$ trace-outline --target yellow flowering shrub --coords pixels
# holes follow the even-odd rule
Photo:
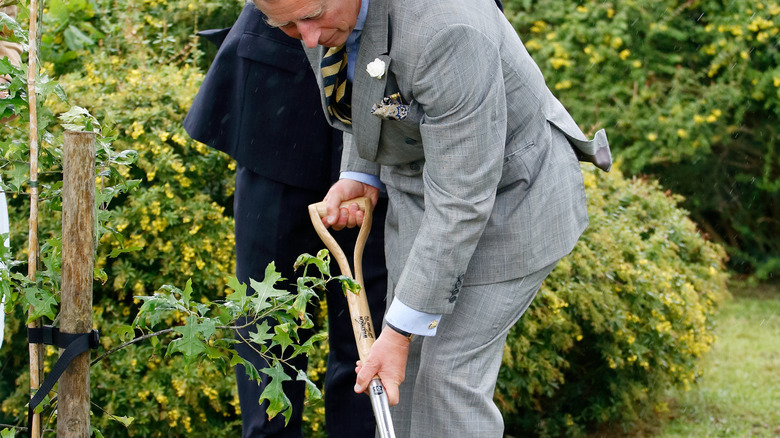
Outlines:
[[[632,174],[654,174],[663,186],[685,196],[684,206],[713,239],[725,245],[730,256],[729,268],[765,280],[780,275],[780,165],[778,128],[780,122],[780,59],[777,42],[780,34],[780,0],[733,1],[679,0],[505,0],[506,13],[547,78],[548,84],[587,132],[606,127],[612,148],[624,158],[624,170]]]
[[[563,259],[545,282],[533,304],[509,334],[495,397],[504,414],[509,435],[578,436],[600,423],[632,420],[638,412],[659,401],[656,397],[672,384],[687,388],[699,375],[698,360],[714,341],[711,319],[719,303],[728,295],[724,270],[725,253],[722,248],[703,237],[685,211],[677,206],[681,198],[662,191],[657,183],[640,179],[625,179],[618,169],[606,174],[583,165],[590,220],[589,226],[571,254]]]

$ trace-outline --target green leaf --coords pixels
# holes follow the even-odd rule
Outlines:
[[[231,353],[230,360],[229,364],[231,368],[236,366],[237,365],[241,364],[243,365],[245,361],[234,351],[232,352]]]
[[[139,251],[143,249],[143,247],[139,246],[132,246],[134,247],[121,248],[117,248],[111,251],[111,252],[108,257],[115,258],[120,254],[132,252]]]
[[[267,341],[273,338],[274,336],[271,332],[269,323],[265,320],[260,324],[256,325],[257,332],[251,331],[249,333],[249,337],[251,341],[259,345],[263,348],[263,352],[267,348],[266,345]]]
[[[333,279],[337,280],[341,283],[343,292],[344,292],[345,296],[348,291],[356,295],[360,293],[361,288],[357,281],[350,277],[343,275],[339,275],[341,276],[333,277]]]
[[[280,324],[273,326],[275,334],[272,338],[272,340],[281,346],[282,353],[289,345],[293,344],[293,340],[291,338],[290,323],[286,323],[284,324]]]
[[[324,340],[328,338],[327,332],[320,332],[310,337],[304,344],[298,345],[293,345],[293,351],[289,358],[292,358],[302,354],[309,354],[313,352],[315,348],[315,344],[319,343]]]
[[[88,110],[78,106],[73,106],[66,112],[61,114],[59,117],[62,122],[63,128],[75,131],[91,131],[98,132],[100,125],[96,118],[90,114]],[[93,126],[99,127],[92,130],[92,125]]]
[[[234,292],[227,295],[227,299],[237,303],[241,309],[244,309],[249,299],[246,293],[247,288],[246,284],[242,283],[235,277],[230,277],[227,283],[228,287],[232,288]]]
[[[93,270],[93,277],[98,280],[100,280],[103,285],[107,282],[108,278],[107,274],[106,274],[105,270],[99,267],[95,267]]]
[[[192,292],[192,281],[190,277],[187,282],[185,286],[185,288],[181,293],[181,298],[185,306],[189,306],[189,304]]]
[[[27,176],[29,172],[29,165],[25,163],[19,163],[11,168],[10,170],[4,172],[5,174],[5,182],[15,189],[13,191],[19,191],[23,185],[27,182]]]
[[[246,375],[249,379],[259,383],[260,381],[260,376],[258,371],[254,365],[250,362],[242,358],[235,353],[230,363],[241,363],[244,367]]]
[[[305,267],[304,271],[306,271],[310,265],[315,265],[320,273],[327,276],[330,276],[329,264],[330,260],[330,256],[327,250],[323,249],[318,252],[317,256],[313,256],[307,253],[301,254],[297,259],[294,265],[294,269],[298,270],[301,266]]]
[[[265,277],[262,282],[258,282],[254,279],[250,279],[250,286],[256,291],[255,295],[250,296],[250,300],[252,304],[252,310],[258,315],[265,310],[273,306],[273,301],[278,298],[290,295],[289,291],[277,289],[273,286],[282,279],[281,274],[276,271],[274,261],[267,266],[265,273]]]
[[[322,399],[322,394],[320,390],[308,377],[305,371],[301,370],[298,370],[297,379],[295,380],[305,382],[307,393],[307,397],[309,401],[314,401]]]
[[[28,303],[32,308],[27,321],[29,322],[44,316],[52,320],[56,318],[58,303],[55,296],[50,292],[46,290],[42,290],[35,287],[25,288],[25,297]]]
[[[95,44],[93,40],[79,29],[71,24],[63,33],[66,44],[70,50],[77,51],[82,50],[89,46],[91,46]]]
[[[264,368],[259,371],[272,378],[260,396],[259,401],[261,404],[264,400],[268,400],[269,404],[267,411],[268,418],[271,419],[280,413],[283,413],[285,420],[285,425],[289,421],[292,411],[290,400],[288,399],[283,390],[282,384],[283,382],[292,380],[285,372],[281,363],[277,361],[270,367]]]
[[[175,327],[174,331],[182,335],[180,339],[173,340],[169,346],[168,353],[179,352],[184,354],[186,358],[193,358],[206,351],[205,341],[216,334],[215,322],[208,320],[200,322],[196,316],[191,315],[187,318],[186,325]]]
[[[0,438],[14,438],[15,436],[15,430],[6,428],[1,431],[0,432]]]
[[[123,324],[118,324],[111,329],[112,333],[116,334],[120,341],[126,342],[133,339],[135,335],[135,332],[133,327],[129,325]]]

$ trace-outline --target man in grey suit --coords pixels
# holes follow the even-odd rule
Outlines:
[[[609,170],[611,158],[605,133],[600,130],[590,142],[547,87],[542,76],[509,22],[490,0],[370,0],[254,0],[270,24],[303,41],[322,91],[323,107],[331,124],[345,132],[341,179],[327,193],[328,214],[322,221],[336,229],[361,223],[362,215],[354,206],[339,209],[340,202],[364,195],[376,200],[380,190],[387,190],[389,201],[385,232],[389,306],[383,330],[365,363],[359,364],[355,391],[364,391],[373,375],[379,374],[387,390],[398,437],[502,437],[502,418],[492,399],[506,334],[530,304],[542,282],[560,259],[571,251],[588,222],[584,190],[578,157]],[[341,46],[346,49],[346,81],[335,75],[343,69]]]

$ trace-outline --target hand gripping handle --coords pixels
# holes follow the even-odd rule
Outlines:
[[[325,202],[311,204],[308,208],[311,220],[315,230],[337,262],[342,274],[354,279],[362,288],[357,294],[347,292],[346,296],[356,342],[360,359],[364,362],[376,337],[365,293],[365,287],[362,269],[362,257],[368,235],[370,231],[372,220],[372,204],[370,199],[365,196],[342,202],[341,207],[347,208],[354,203],[364,212],[364,218],[356,242],[354,252],[354,262],[355,272],[353,277],[346,255],[322,222],[322,218],[327,215]]]

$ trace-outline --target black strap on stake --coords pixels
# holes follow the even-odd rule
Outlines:
[[[73,359],[90,349],[96,349],[99,344],[99,334],[97,329],[87,333],[73,334],[60,332],[57,327],[49,326],[44,326],[40,328],[28,328],[28,341],[32,344],[54,345],[65,349],[30,401],[28,411],[28,436],[32,435],[32,420],[35,408],[41,403]]]

